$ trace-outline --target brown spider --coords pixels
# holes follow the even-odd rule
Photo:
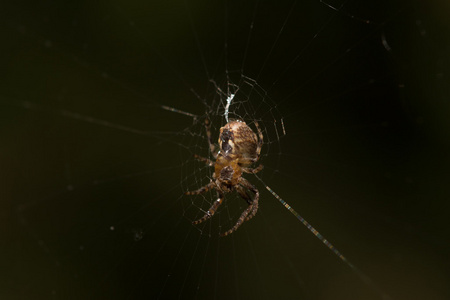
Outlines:
[[[205,119],[205,124],[208,141],[211,153],[216,160],[215,163],[209,159],[195,155],[198,160],[203,161],[210,166],[214,166],[215,170],[211,182],[198,190],[186,192],[186,195],[197,195],[205,192],[213,188],[217,190],[218,194],[218,198],[213,204],[203,217],[193,222],[193,224],[198,224],[207,220],[212,217],[224,200],[224,195],[229,192],[236,190],[243,199],[247,202],[248,206],[244,211],[234,226],[229,230],[220,235],[225,237],[238,229],[244,221],[247,221],[255,215],[258,209],[259,192],[257,188],[244,178],[242,177],[242,173],[249,173],[254,174],[262,170],[264,166],[260,165],[256,168],[250,168],[249,166],[258,161],[263,142],[263,135],[256,120],[255,125],[258,131],[259,138],[245,122],[241,121],[231,121],[220,129],[219,144],[220,150],[216,152],[216,146],[212,140],[210,128],[211,128],[209,119]],[[244,188],[252,191],[255,195],[253,199],[249,196]]]

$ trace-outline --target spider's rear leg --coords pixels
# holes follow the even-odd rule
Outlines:
[[[263,143],[263,134],[260,127],[259,128],[259,124],[256,120],[254,123],[257,129],[258,133],[258,137],[259,137],[258,141],[257,150],[256,150],[258,158],[256,161],[259,159],[259,158]]]
[[[200,155],[194,154],[194,158],[200,161],[206,162],[205,163],[209,166],[214,166],[214,162],[211,160],[207,158],[199,156]]]
[[[207,220],[213,216],[217,210],[220,205],[222,204],[223,200],[223,195],[219,195],[219,197],[213,204],[203,217],[197,220],[192,222],[193,225],[199,224]]]
[[[264,168],[263,165],[260,164],[257,168],[248,168],[244,167],[243,166],[242,171],[246,173],[255,174],[259,172]]]
[[[211,153],[214,158],[217,158],[218,153],[217,152],[216,146],[213,141],[212,139],[211,128],[211,124],[209,119],[207,117],[205,120],[205,125],[206,133],[210,150]]]

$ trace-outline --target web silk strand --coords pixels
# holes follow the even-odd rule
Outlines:
[[[387,300],[392,298],[383,292],[372,280],[348,260],[345,256],[341,254],[339,250],[334,246],[326,239],[308,222],[299,214],[285,201],[269,187],[270,186],[265,185],[266,189],[291,213],[317,237],[324,244],[342,261],[352,269],[363,281],[363,282],[369,286],[381,296],[381,298]],[[258,177],[260,181],[261,179]]]

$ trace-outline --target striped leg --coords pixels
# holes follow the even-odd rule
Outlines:
[[[214,215],[218,208],[222,203],[224,198],[223,199],[223,195],[220,195],[219,197],[213,204],[203,217],[197,220],[192,222],[192,224],[199,224],[209,219]]]

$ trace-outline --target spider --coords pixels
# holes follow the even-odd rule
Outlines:
[[[259,192],[257,188],[242,176],[243,173],[248,173],[255,174],[263,169],[263,165],[260,164],[257,168],[250,168],[250,166],[259,160],[261,150],[263,143],[263,134],[256,120],[255,125],[258,131],[259,138],[245,122],[241,121],[231,121],[220,128],[219,143],[220,150],[216,151],[216,146],[213,142],[211,135],[211,127],[209,119],[205,119],[205,125],[209,146],[212,156],[217,160],[214,162],[209,159],[195,155],[195,158],[215,168],[212,181],[208,184],[195,191],[187,191],[185,195],[196,195],[201,194],[211,189],[215,189],[218,194],[218,198],[208,210],[203,217],[193,222],[194,225],[199,224],[211,218],[223,202],[225,194],[236,190],[241,197],[247,202],[248,206],[242,213],[235,225],[220,236],[226,236],[234,232],[241,226],[243,222],[251,219],[256,213],[258,209]],[[250,197],[245,189],[249,190],[254,193],[254,199]]]

